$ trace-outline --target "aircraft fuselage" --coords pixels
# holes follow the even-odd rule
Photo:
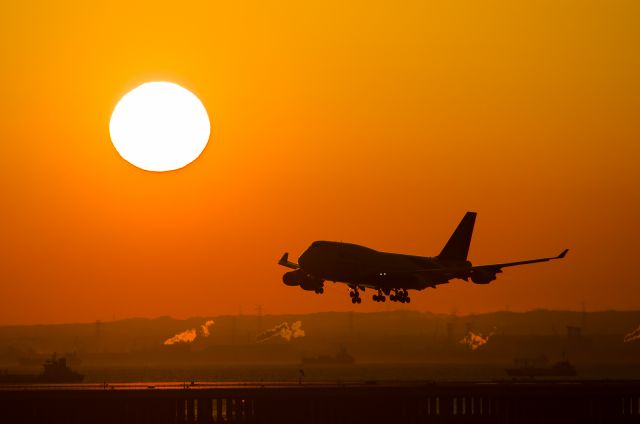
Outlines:
[[[315,241],[299,258],[300,268],[306,273],[320,279],[337,282],[342,282],[363,287],[390,289],[401,288],[422,290],[435,284],[446,282],[437,272],[438,269],[454,266],[458,268],[472,267],[469,261],[442,261],[437,258],[382,252],[363,246],[355,244],[326,241]],[[434,270],[433,276],[426,274],[424,270]]]

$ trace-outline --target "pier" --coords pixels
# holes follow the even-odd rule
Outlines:
[[[346,424],[407,423],[546,423],[554,422],[578,423],[623,423],[640,422],[640,381],[516,381],[395,383],[369,382],[344,384],[242,383],[217,384],[213,383],[43,386],[32,385],[0,387],[0,423],[106,423],[123,424],[138,423],[161,424],[204,423],[303,423],[307,424],[342,423]]]

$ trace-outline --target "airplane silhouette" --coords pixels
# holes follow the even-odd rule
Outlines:
[[[391,301],[410,303],[409,290],[420,290],[448,283],[452,279],[460,279],[478,284],[487,284],[496,279],[496,274],[501,273],[503,268],[513,266],[542,262],[564,258],[569,249],[561,252],[558,256],[513,262],[474,266],[467,259],[468,252],[476,216],[476,212],[467,212],[438,256],[428,257],[382,252],[361,245],[329,241],[315,241],[299,258],[297,264],[288,260],[288,253],[284,253],[278,264],[294,270],[283,274],[283,282],[289,286],[299,286],[303,289],[320,294],[324,292],[324,281],[345,283],[350,289],[349,293],[353,304],[361,303],[360,290],[364,291],[368,288],[376,290],[372,300],[383,303],[388,295]]]

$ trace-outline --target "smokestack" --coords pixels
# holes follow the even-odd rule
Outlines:
[[[96,351],[101,352],[102,350],[102,325],[101,320],[96,320],[95,327]]]
[[[231,317],[231,344],[234,345],[235,345],[236,339],[236,317]]]

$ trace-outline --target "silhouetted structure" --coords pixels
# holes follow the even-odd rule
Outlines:
[[[518,358],[514,360],[514,368],[506,368],[506,372],[509,376],[516,377],[572,377],[577,375],[577,372],[575,368],[568,360],[564,359],[549,366],[547,356],[541,356],[537,358]]]
[[[54,353],[51,359],[48,360],[43,364],[44,370],[38,379],[40,383],[76,383],[81,382],[84,378],[84,376],[70,369],[67,365],[66,357],[57,358],[56,354]]]
[[[67,365],[66,358],[62,357],[58,358],[55,352],[51,358],[46,360],[43,365],[44,369],[42,374],[37,375],[17,374],[12,374],[6,373],[0,374],[0,383],[26,384],[29,383],[77,383],[83,380],[84,376],[71,370]]]
[[[171,389],[153,386],[134,390],[96,386],[92,390],[68,388],[61,390],[2,390],[0,398],[0,421],[10,423],[94,423],[99,424],[162,423],[307,423],[311,424],[336,423],[370,424],[385,423],[537,423],[542,422],[587,423],[620,423],[637,422],[640,418],[640,382],[584,381],[567,383],[517,383],[513,382],[390,384],[332,385],[224,386],[206,387],[190,384]]]

